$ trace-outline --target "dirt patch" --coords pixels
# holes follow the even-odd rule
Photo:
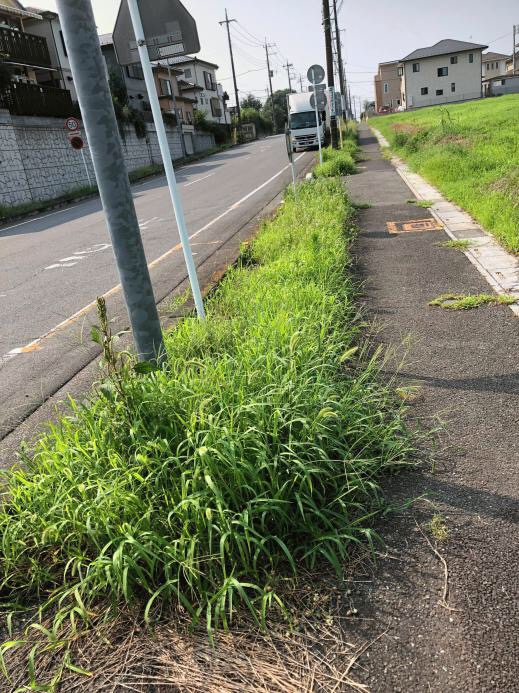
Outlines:
[[[425,131],[425,129],[417,125],[412,124],[408,123],[396,123],[391,125],[391,126],[395,133],[402,133],[411,136],[413,136]]]
[[[504,195],[510,198],[514,207],[519,207],[519,167],[518,167],[511,170],[507,175],[500,178],[489,186],[490,190]]]

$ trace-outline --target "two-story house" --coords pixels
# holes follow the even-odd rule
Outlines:
[[[217,65],[196,57],[186,55],[171,58],[169,62],[173,66],[183,71],[183,75],[179,79],[181,91],[184,95],[195,100],[195,109],[205,114],[206,120],[222,124],[230,124],[230,118],[227,108],[223,90],[216,80]]]
[[[396,110],[401,104],[401,79],[398,73],[399,60],[380,63],[378,67],[378,72],[374,79],[375,83],[375,107],[377,113],[390,112]]]
[[[506,72],[506,64],[510,56],[508,55],[492,52],[487,52],[482,55],[482,76],[483,80],[504,75]]]
[[[415,50],[400,61],[401,91],[402,105],[407,109],[482,98],[482,52],[489,46],[450,39],[445,39],[432,46]]]
[[[107,68],[108,75],[115,73],[119,75],[123,81],[127,92],[130,105],[136,110],[145,111],[151,110],[144,78],[144,74],[140,63],[125,66],[121,66],[118,61],[113,41],[112,33],[99,35],[101,49]]]
[[[52,51],[46,36],[41,33],[41,28],[46,20],[36,11],[25,9],[18,0],[0,0],[0,60],[3,72],[7,77],[7,84],[3,84],[0,99],[1,105],[13,114],[22,115],[51,116],[69,116],[77,113],[77,108],[73,102],[70,89],[65,89],[57,55]]]

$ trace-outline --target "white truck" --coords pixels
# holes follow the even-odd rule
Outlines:
[[[292,147],[294,152],[316,148],[318,148],[319,143],[318,138],[318,131],[321,138],[321,145],[325,146],[326,130],[326,115],[325,111],[318,111],[319,129],[317,128],[315,111],[310,104],[311,92],[289,94],[288,99],[289,127],[291,131]]]

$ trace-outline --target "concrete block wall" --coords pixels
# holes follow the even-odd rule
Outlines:
[[[26,202],[49,200],[88,185],[88,178],[81,152],[71,149],[62,119],[37,117],[13,116],[4,110],[0,110],[0,205],[9,207]],[[137,138],[133,127],[126,128],[122,139],[124,159],[129,172],[145,166],[162,163],[156,132],[153,124],[147,124],[147,138]],[[173,160],[182,157],[181,135],[179,129],[166,124],[166,130]],[[214,147],[214,137],[205,133],[194,137],[200,141],[195,151],[203,151]],[[91,181],[96,181],[87,142],[84,153]],[[82,135],[86,142],[86,134],[82,129]]]

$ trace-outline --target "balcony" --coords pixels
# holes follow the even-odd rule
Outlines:
[[[20,31],[4,28],[0,28],[0,54],[6,62],[33,66],[38,67],[51,67],[51,60],[46,39],[42,37]]]
[[[80,116],[78,105],[73,102],[69,90],[35,84],[18,83],[12,82],[9,87],[0,97],[0,105],[7,109],[12,115],[65,117]]]

